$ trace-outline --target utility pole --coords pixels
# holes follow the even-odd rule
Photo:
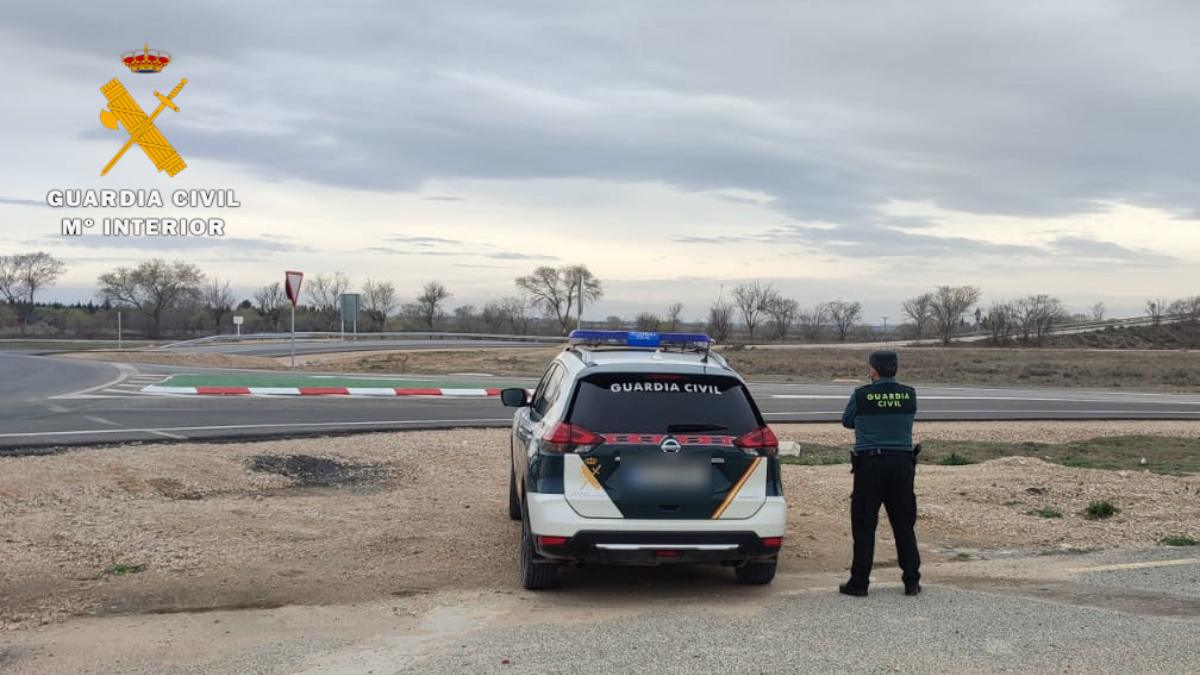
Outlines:
[[[889,317],[885,315],[885,316],[881,317],[883,318],[883,322],[882,331],[886,339],[887,329],[887,322]]]
[[[580,273],[578,281],[578,291],[577,324],[576,329],[581,331],[582,325],[583,292],[584,281],[582,273]]]

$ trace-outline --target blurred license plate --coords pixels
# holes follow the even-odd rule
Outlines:
[[[711,472],[711,462],[702,463],[693,461],[664,461],[662,462],[632,462],[622,467],[621,471],[632,486],[640,488],[684,488],[706,487],[710,484]]]

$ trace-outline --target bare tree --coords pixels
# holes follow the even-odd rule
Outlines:
[[[836,300],[826,305],[828,314],[839,341],[844,343],[855,326],[861,320],[862,310],[861,303]]]
[[[939,286],[933,296],[929,309],[931,319],[944,345],[949,345],[963,321],[964,316],[972,306],[978,302],[981,294],[979,288],[968,285],[966,286]]]
[[[449,299],[452,295],[441,282],[435,280],[425,284],[415,302],[410,304],[408,309],[411,316],[430,331],[435,330],[436,322],[445,315],[442,307],[445,301]]]
[[[982,326],[988,331],[992,343],[998,345],[1007,344],[1011,337],[1016,323],[1014,308],[1010,302],[993,302],[981,322]]]
[[[1200,295],[1187,297],[1176,301],[1170,305],[1169,312],[1171,315],[1194,323],[1200,321]]]
[[[385,330],[387,319],[395,310],[398,305],[396,289],[391,282],[377,282],[369,277],[364,283],[362,289],[365,313],[372,326],[377,327],[379,331]]]
[[[339,298],[350,289],[351,285],[349,278],[341,272],[335,272],[331,275],[319,274],[310,279],[306,285],[306,293],[313,308],[323,313],[336,316],[338,309]]]
[[[797,301],[782,296],[776,293],[767,301],[765,312],[771,317],[771,325],[773,336],[780,341],[785,341],[790,328],[795,322],[799,309]]]
[[[529,314],[530,303],[527,298],[520,296],[508,296],[500,300],[511,334],[526,335],[530,333],[531,318]]]
[[[1044,294],[1028,296],[1015,301],[1012,305],[1017,326],[1021,332],[1023,342],[1029,343],[1032,338],[1037,344],[1041,344],[1043,337],[1052,331],[1054,327],[1065,321],[1067,313],[1058,298]]]
[[[217,278],[213,278],[201,288],[200,299],[204,304],[206,309],[213,318],[217,334],[221,333],[222,319],[233,311],[233,307],[236,301],[228,281],[222,281]]]
[[[828,303],[819,303],[811,308],[797,312],[797,323],[804,338],[810,342],[815,342],[819,340],[822,332],[830,319]]]
[[[22,333],[33,317],[37,292],[45,287],[53,285],[66,270],[66,266],[62,261],[43,251],[30,253],[0,256],[0,295],[14,308]]]
[[[707,329],[710,337],[718,343],[724,343],[731,334],[733,326],[734,305],[720,297],[709,307],[709,316],[707,324]]]
[[[932,319],[932,307],[935,296],[931,293],[924,293],[902,302],[902,311],[913,322],[915,338],[923,337],[926,329]]]
[[[272,331],[278,330],[282,312],[288,301],[282,287],[279,282],[274,282],[258,289],[254,294],[254,303],[259,314],[270,321]]]
[[[605,328],[611,330],[620,330],[624,328],[624,321],[622,317],[615,315],[611,315],[605,318]]]
[[[1152,299],[1147,301],[1145,307],[1147,314],[1151,318],[1152,325],[1156,327],[1160,325],[1168,310],[1168,305],[1166,301],[1162,299]]]
[[[733,302],[739,312],[748,332],[748,341],[753,345],[755,337],[755,330],[766,310],[767,306],[776,293],[769,284],[765,285],[758,280],[740,284],[733,289]]]
[[[143,262],[134,268],[120,267],[101,275],[98,280],[100,288],[98,294],[102,300],[114,304],[134,307],[151,320],[151,337],[160,337],[162,329],[162,320],[165,313],[197,300],[204,275],[195,265],[181,261],[169,263],[161,259],[153,259]]]
[[[582,303],[592,303],[603,295],[602,283],[583,265],[556,267],[540,266],[530,275],[519,277],[515,280],[517,288],[549,317],[557,321],[564,336],[569,331],[575,315],[572,310],[578,310]],[[582,298],[579,297],[582,285]]]
[[[480,319],[475,310],[473,305],[467,304],[455,308],[453,312],[455,330],[464,333],[471,333],[476,332],[476,324]]]
[[[635,320],[635,330],[642,331],[655,332],[660,330],[662,322],[661,318],[656,314],[649,312],[643,312],[638,314]]]
[[[1091,320],[1098,323],[1104,321],[1107,309],[1104,302],[1098,302],[1089,307],[1090,316]]]
[[[669,324],[669,331],[674,332],[678,330],[682,312],[684,308],[683,303],[677,302],[668,306],[667,313],[667,320]]]

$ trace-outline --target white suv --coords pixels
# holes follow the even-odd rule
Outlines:
[[[717,563],[733,566],[740,582],[765,585],[773,579],[786,525],[786,506],[781,487],[777,438],[766,425],[743,380],[718,355],[710,353],[711,340],[705,335],[574,331],[570,346],[555,358],[531,396],[522,388],[502,391],[503,404],[516,408],[511,435],[510,517],[523,523],[518,566],[523,587],[537,590],[554,584],[560,564],[584,562],[648,565],[668,563]]]

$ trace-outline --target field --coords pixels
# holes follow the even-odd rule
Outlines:
[[[508,470],[504,430],[462,429],[243,443],[182,443],[82,449],[56,455],[0,459],[0,630],[82,615],[195,612],[217,609],[332,604],[428,596],[437,592],[514,593],[517,526],[504,513]],[[1072,467],[1041,460],[1045,447],[1036,446],[1024,457],[1010,457],[968,465],[923,465],[918,473],[919,534],[929,562],[979,559],[991,551],[1059,553],[1065,550],[1155,547],[1164,539],[1183,541],[1200,537],[1200,476]],[[783,466],[790,507],[782,573],[836,572],[844,569],[849,546],[846,506],[851,478],[845,466]],[[918,434],[940,451],[954,450],[983,460],[979,447],[965,444],[962,438],[1027,438],[1069,444],[1082,456],[1108,457],[1111,441],[1093,436],[1122,430],[1155,467],[1182,469],[1180,453],[1200,443],[1195,425],[1172,423],[1130,423],[1093,430],[1089,424],[922,424]],[[779,435],[817,453],[842,443],[849,433],[835,425],[779,426]],[[564,572],[566,586],[578,588],[605,578],[603,573],[583,568]],[[1118,511],[1108,519],[1088,520],[1086,508],[1096,501],[1109,501]],[[886,542],[880,546],[880,574],[895,564]],[[610,579],[651,578],[624,569]]]
[[[922,347],[901,349],[901,380],[917,384],[1054,387],[1179,391],[1200,391],[1200,351],[1177,352],[1159,351],[1097,351],[1078,349],[1012,349]],[[348,372],[434,374],[481,372],[512,376],[539,376],[558,349],[493,349],[483,350],[388,352],[364,356],[348,355],[310,359],[305,368]],[[732,366],[749,379],[794,382],[827,382],[842,379],[865,381],[867,348],[744,348],[721,350]]]

